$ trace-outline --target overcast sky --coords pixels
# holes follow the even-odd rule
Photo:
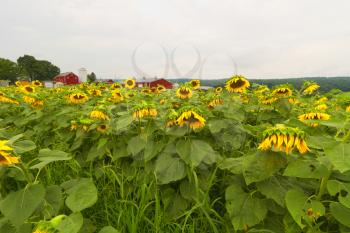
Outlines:
[[[135,58],[137,66],[144,72],[152,76],[163,76],[166,58],[161,46],[167,49],[169,57],[175,47],[174,60],[180,72],[184,74],[191,70],[198,58],[194,46],[200,51],[201,58],[206,60],[202,68],[202,78],[226,78],[236,72],[232,60],[237,64],[238,72],[250,78],[281,78],[286,77],[350,75],[350,0],[178,0],[24,0],[0,0],[0,57],[15,60],[24,54],[34,55],[36,58],[48,60],[60,67],[62,72],[69,71],[77,72],[80,67],[84,67],[103,78],[124,77],[137,75],[132,65],[132,54],[139,45]],[[176,77],[174,71],[170,68],[169,77]],[[199,72],[195,72],[191,78],[199,78]]]

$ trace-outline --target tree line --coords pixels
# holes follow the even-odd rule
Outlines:
[[[13,83],[18,80],[30,80],[28,81],[38,80],[42,81],[51,80],[60,73],[60,68],[48,61],[44,60],[38,60],[33,56],[29,55],[25,55],[18,58],[16,62],[10,60],[5,58],[0,58],[0,80],[7,80]]]

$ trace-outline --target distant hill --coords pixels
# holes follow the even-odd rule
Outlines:
[[[255,83],[258,84],[262,84],[271,87],[275,85],[283,84],[287,83],[292,84],[294,88],[299,89],[302,85],[304,80],[311,80],[317,82],[321,86],[320,91],[323,92],[327,92],[333,89],[339,89],[343,91],[350,91],[350,77],[305,77],[303,78],[299,78],[277,79],[252,79],[248,80],[253,84]],[[201,85],[206,86],[223,86],[227,79],[217,79],[213,80],[203,79],[201,81]],[[188,79],[170,79],[171,82],[176,83],[183,83],[189,81]]]

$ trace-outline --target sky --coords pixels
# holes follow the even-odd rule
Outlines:
[[[77,72],[79,68],[84,67],[90,72],[95,72],[98,78],[125,78],[131,76],[139,77],[143,74],[149,77],[188,78],[200,78],[207,79],[228,78],[234,74],[241,74],[249,78],[280,78],[322,76],[350,76],[350,1],[345,0],[206,0],[58,0],[0,0],[0,57],[14,60],[25,54],[30,54],[41,60],[48,60],[60,67],[62,72],[70,71]]]

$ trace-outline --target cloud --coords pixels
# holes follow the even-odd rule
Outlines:
[[[86,0],[37,0],[33,1],[21,0],[3,0],[0,12],[0,26],[2,34],[0,38],[0,56],[15,60],[23,54],[31,54],[41,59],[47,59],[60,66],[62,71],[76,71],[81,67],[86,67],[89,71],[93,71],[100,77],[124,77],[135,74],[131,64],[131,56],[135,48],[143,43],[137,56],[138,64],[151,75],[162,75],[164,66],[164,55],[157,44],[163,44],[170,52],[177,46],[176,62],[183,74],[192,67],[196,59],[196,54],[189,44],[193,44],[200,50],[202,58],[208,57],[203,70],[203,78],[217,78],[226,77],[235,71],[229,56],[238,64],[238,71],[249,77],[256,78],[261,77],[274,78],[299,76],[350,75],[349,57],[350,51],[348,44],[350,37],[350,16],[347,11],[350,6],[350,2],[346,0],[331,1],[321,0],[296,1],[288,0],[283,1],[277,0],[223,0],[219,2],[212,0],[171,0],[167,1],[155,0],[146,1],[138,0],[125,1],[117,0],[102,0],[98,1]]]

